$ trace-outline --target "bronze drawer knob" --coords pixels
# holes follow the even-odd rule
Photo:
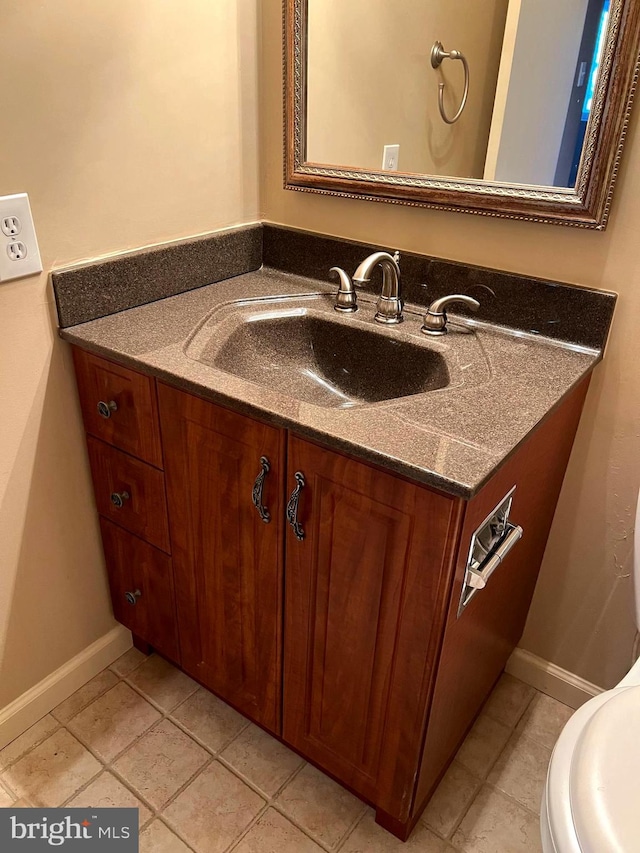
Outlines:
[[[118,410],[117,403],[113,400],[107,402],[101,401],[97,403],[97,410],[100,416],[105,419],[110,419],[112,414]]]
[[[125,592],[125,596],[126,600],[129,604],[133,606],[137,604],[137,599],[141,597],[142,593],[138,588],[133,592],[129,591]]]
[[[126,501],[130,499],[130,495],[127,491],[119,492],[115,492],[111,494],[111,501],[115,508],[122,509]]]

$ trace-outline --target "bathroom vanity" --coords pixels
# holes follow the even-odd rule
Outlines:
[[[400,330],[378,329],[373,321],[375,292],[360,298],[360,312],[346,319],[332,311],[333,290],[324,283],[283,270],[261,269],[226,281],[62,329],[62,336],[71,341],[115,616],[131,630],[139,648],[152,648],[375,807],[378,823],[406,839],[521,637],[592,370],[603,350],[576,343],[562,343],[457,317],[443,343],[431,343],[420,335],[420,311],[409,310]],[[351,357],[344,381],[325,368],[321,382],[306,383],[311,368],[301,335],[333,335],[341,365]],[[397,385],[417,365],[426,384],[419,387]],[[381,336],[392,350],[385,364],[375,349]],[[64,303],[66,272],[53,284]],[[379,377],[374,390],[366,386],[365,374]],[[357,328],[358,347],[343,346]],[[405,357],[389,365],[395,346]],[[364,367],[352,353],[363,350]]]

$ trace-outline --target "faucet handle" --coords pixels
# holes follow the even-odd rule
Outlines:
[[[351,278],[345,270],[339,267],[332,267],[329,272],[330,277],[339,279],[339,288],[337,294],[334,310],[345,313],[351,313],[357,311],[357,298],[353,283]]]
[[[480,303],[471,297],[460,294],[456,294],[442,297],[433,301],[424,316],[421,331],[425,334],[441,336],[447,333],[447,318],[446,309],[451,303],[459,302],[476,311],[480,308]]]

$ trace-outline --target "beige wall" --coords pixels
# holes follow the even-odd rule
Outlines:
[[[282,153],[281,6],[278,0],[263,0],[261,83],[261,205],[264,216],[271,221],[438,256],[618,291],[621,295],[606,361],[596,370],[568,472],[522,646],[532,652],[602,686],[613,685],[629,665],[633,635],[630,580],[633,513],[640,476],[640,339],[637,328],[640,313],[640,256],[636,232],[640,209],[640,137],[637,130],[638,112],[630,130],[610,225],[604,234],[536,224],[514,222],[284,191],[282,187]]]
[[[46,272],[56,265],[207,231],[257,218],[256,85],[256,0],[185,0],[179,4],[139,0],[81,3],[76,0],[3,0],[0,15],[0,46],[5,78],[16,82],[0,87],[0,195],[28,190]],[[52,297],[45,274],[0,286],[0,709],[113,627],[68,348],[56,337]]]
[[[463,0],[401,0],[309,0],[309,140],[307,157],[310,161],[380,170],[384,144],[400,144],[399,170],[410,172],[480,178],[483,173],[508,0],[484,0],[480,4]],[[438,108],[438,81],[446,81],[445,105],[450,116],[457,111],[463,90],[464,77],[461,63],[446,60],[437,72],[430,65],[430,50],[436,39],[442,42],[446,50],[462,50],[469,62],[472,76],[468,104],[460,120],[450,127],[441,120]]]

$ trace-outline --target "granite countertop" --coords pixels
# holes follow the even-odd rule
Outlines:
[[[450,386],[416,395],[354,408],[328,408],[295,399],[274,389],[206,365],[187,354],[195,335],[220,309],[240,299],[325,293],[336,288],[299,275],[263,268],[233,278],[59,330],[62,337],[69,342],[221,404],[280,426],[454,495],[470,499],[529,434],[589,372],[602,356],[600,349],[574,345],[481,322],[453,318],[448,337],[435,340],[433,347],[448,348],[456,365]],[[422,308],[408,304],[405,313],[406,321],[394,332],[384,332],[424,341],[419,331]],[[374,325],[375,295],[359,293],[358,322]]]

